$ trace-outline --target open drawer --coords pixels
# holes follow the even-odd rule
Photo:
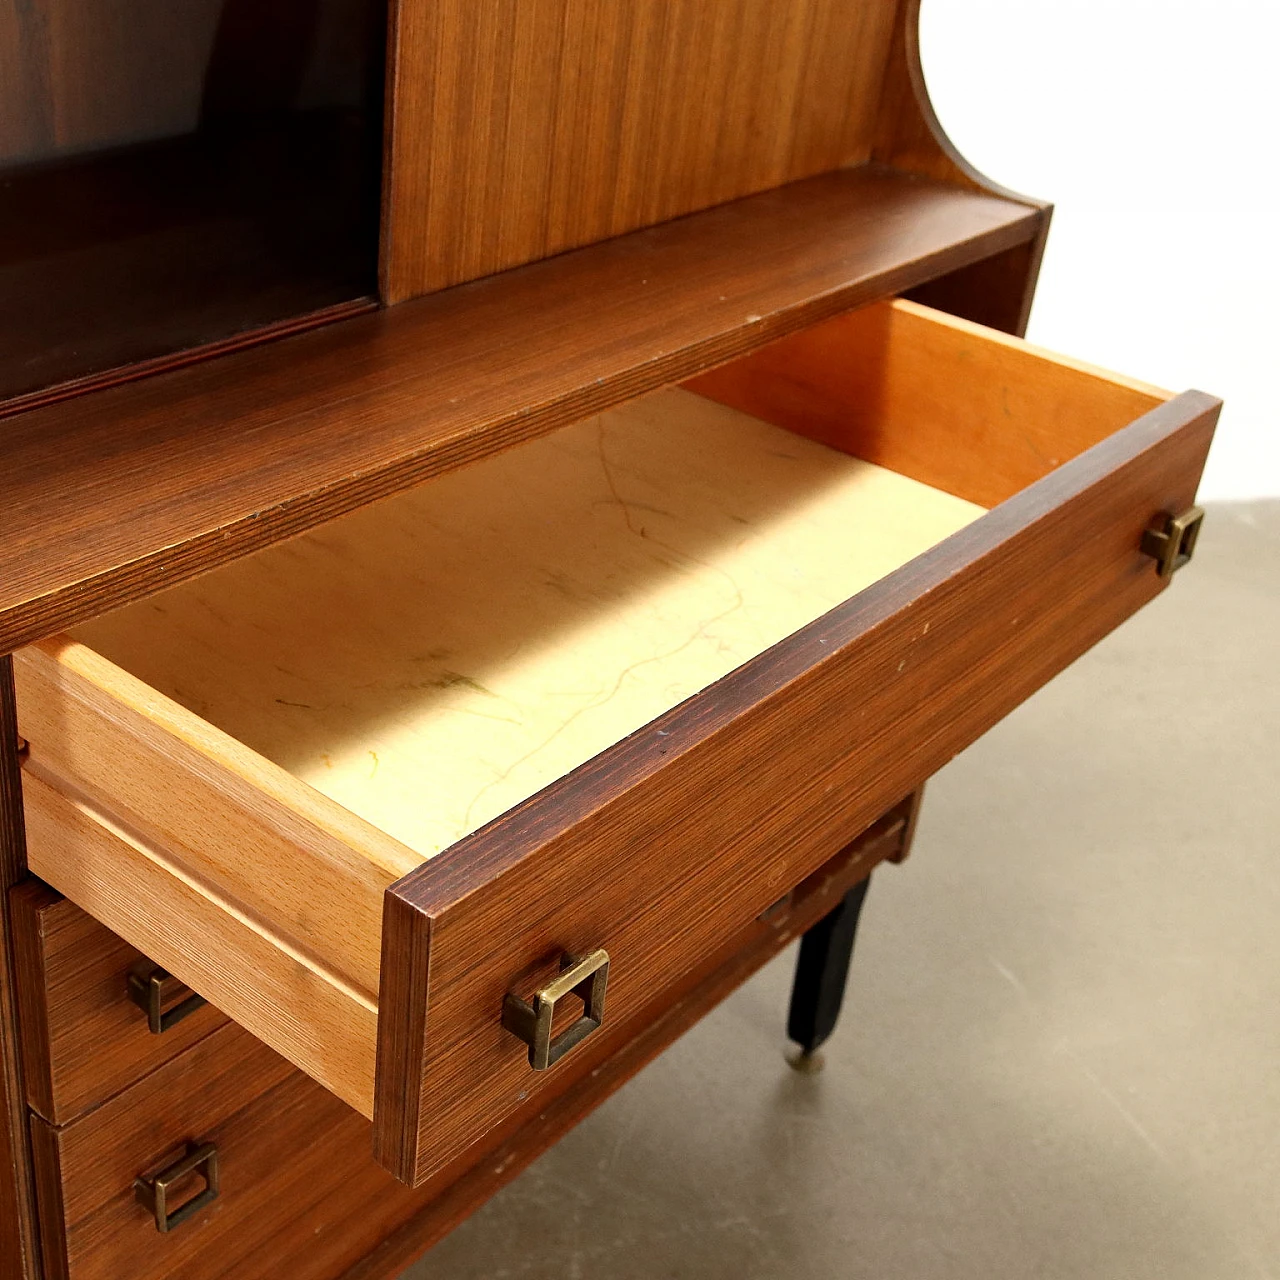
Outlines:
[[[1191,508],[1219,405],[1198,392],[1172,397],[903,301],[841,316],[701,377],[446,476],[16,654],[30,868],[374,1121],[378,1157],[408,1182],[426,1178],[584,1059],[575,1048],[542,1071],[521,1037],[603,1041],[633,1034],[679,980],[1028,695],[1162,589],[1196,535],[1174,519]],[[608,953],[607,1003],[598,1029],[566,998],[535,1027],[534,992],[556,987],[565,959]],[[605,985],[583,975],[584,1004]]]

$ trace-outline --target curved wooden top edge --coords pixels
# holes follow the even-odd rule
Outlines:
[[[963,186],[979,192],[1026,205],[1041,212],[1047,221],[1052,212],[1051,203],[1012,191],[983,174],[966,159],[950,139],[933,106],[922,64],[919,33],[921,0],[901,0],[882,91],[872,158],[896,169]]]

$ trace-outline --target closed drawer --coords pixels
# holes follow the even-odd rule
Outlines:
[[[109,1098],[191,1046],[226,1021],[226,1016],[207,1003],[176,1021],[172,1018],[192,999],[188,988],[166,992],[164,1031],[152,1032],[147,1012],[130,997],[130,975],[148,976],[155,968],[139,951],[39,881],[27,881],[11,890],[13,942],[22,979],[18,986],[23,1047],[23,1071],[29,1105],[47,1120],[61,1126]]]
[[[697,380],[481,463],[16,655],[31,868],[369,1117],[379,1158],[406,1181],[425,1179],[574,1062],[537,1071],[503,1011],[554,985],[566,957],[609,954],[604,1039],[657,1014],[671,985],[931,773],[1165,586],[1149,538],[1192,504],[1219,406],[1198,392],[1176,397],[1039,352],[1017,341],[900,301],[839,318]]]
[[[32,1128],[48,1280],[272,1280],[285,1274],[300,1280],[336,1280],[420,1207],[420,1195],[397,1183],[371,1156],[367,1122],[242,1029],[229,1023],[134,1087],[62,1130],[33,1117]],[[135,1178],[163,1175],[193,1147],[212,1146],[217,1162],[218,1196],[163,1234],[134,1192]],[[204,1191],[207,1173],[203,1166],[173,1186],[168,1207],[176,1212]]]

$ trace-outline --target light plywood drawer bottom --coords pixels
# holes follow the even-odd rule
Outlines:
[[[1194,392],[1176,399],[903,302],[841,317],[725,368],[435,481],[17,655],[31,868],[373,1121],[379,1158],[407,1181],[426,1178],[573,1063],[533,1072],[526,1047],[501,1023],[507,993],[526,999],[556,976],[563,959],[605,949],[611,960],[603,1036],[662,1006],[663,992],[991,724],[1163,587],[1143,534],[1192,504],[1217,405]]]

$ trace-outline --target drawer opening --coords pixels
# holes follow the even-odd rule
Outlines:
[[[1167,400],[1165,393],[1101,373],[904,301],[842,316],[725,367],[446,475],[18,653],[21,731],[30,743],[27,797],[31,869],[367,1115],[372,1115],[383,892],[394,881],[971,524],[992,507]]]
[[[675,388],[561,430],[74,630],[73,638],[424,856],[434,855],[974,520],[982,507]]]

